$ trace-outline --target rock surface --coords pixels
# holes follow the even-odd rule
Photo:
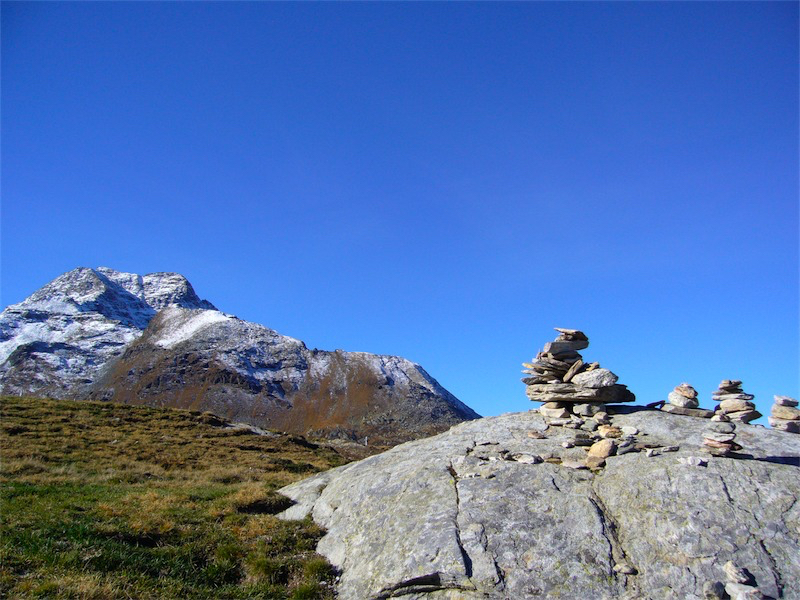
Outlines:
[[[92,269],[80,268],[62,275],[19,304],[8,307],[0,316],[0,393],[82,398],[211,411],[227,418],[256,426],[321,437],[341,438],[378,445],[390,445],[438,432],[478,415],[444,388],[419,365],[400,357],[356,352],[311,350],[300,341],[216,310],[212,304],[198,297],[185,277],[171,272],[140,276],[104,268]]]
[[[297,502],[281,516],[288,519],[310,516],[327,530],[317,549],[343,571],[337,588],[343,600],[390,598],[506,598],[669,599],[701,599],[727,577],[723,567],[729,560],[753,574],[759,590],[774,598],[800,598],[800,440],[797,436],[739,423],[735,429],[746,453],[721,458],[702,453],[701,446],[707,420],[627,407],[609,417],[616,428],[637,428],[637,448],[648,449],[607,456],[604,469],[592,472],[583,463],[588,449],[573,444],[584,432],[557,426],[535,411],[470,421],[432,438],[406,443],[382,454],[301,481],[280,491]],[[540,457],[543,462],[514,460],[520,457]]]

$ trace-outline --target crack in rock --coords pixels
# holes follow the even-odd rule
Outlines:
[[[769,560],[770,566],[770,570],[774,580],[778,593],[778,598],[782,598],[784,587],[781,574],[777,567],[777,564],[774,558],[766,546],[763,540],[759,540],[758,543],[764,553],[765,553]]]
[[[593,479],[590,487],[588,499],[595,509],[600,520],[602,529],[602,534],[609,544],[610,556],[611,562],[613,563],[610,574],[614,579],[618,580],[620,575],[623,577],[622,582],[626,587],[631,587],[635,588],[635,581],[632,581],[630,575],[638,572],[636,566],[631,564],[623,547],[618,535],[619,525],[598,494],[594,486],[595,480]],[[623,563],[625,563],[634,569],[634,573],[617,572],[613,567]]]
[[[437,572],[405,580],[382,590],[370,600],[384,600],[391,598],[413,594],[420,594],[446,590],[474,591],[474,588],[465,586],[455,578],[442,573]]]
[[[462,555],[464,563],[467,578],[472,578],[472,561],[463,544],[461,537],[460,527],[458,522],[460,511],[460,500],[458,488],[458,484],[459,478],[451,461],[448,470],[453,480],[453,484],[455,493],[456,505],[456,514],[454,519],[456,540]]]
[[[484,590],[488,587],[494,592],[505,590],[505,576],[493,553],[488,550],[488,541],[484,527],[481,523],[471,522],[462,529],[462,521],[466,519],[461,506],[461,494],[459,488],[460,478],[451,462],[448,469],[453,480],[456,497],[456,539],[464,560],[466,576],[474,586],[475,591]]]

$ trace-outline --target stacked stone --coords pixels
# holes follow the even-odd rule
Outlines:
[[[714,411],[699,408],[698,392],[689,383],[680,383],[668,396],[668,402],[661,407],[661,410],[670,413],[691,416],[706,418],[710,418],[714,416]]]
[[[741,446],[735,443],[735,424],[728,419],[725,415],[718,414],[713,417],[703,433],[703,444],[706,451],[715,456],[725,457],[735,450],[740,450]]]
[[[719,403],[719,407],[717,413],[725,415],[731,420],[740,422],[747,423],[762,416],[755,408],[753,401],[754,396],[746,393],[742,390],[742,382],[739,380],[723,380],[720,384],[718,390],[712,394],[713,399]]]
[[[787,396],[783,396],[775,395],[774,402],[768,421],[771,427],[775,429],[792,433],[800,433],[800,409],[797,408],[798,401]]]
[[[547,343],[531,363],[524,363],[526,377],[521,380],[526,384],[526,394],[532,401],[544,403],[540,409],[541,415],[555,419],[569,419],[572,414],[582,417],[591,417],[605,411],[605,405],[610,404],[635,401],[635,396],[623,385],[617,384],[618,376],[608,370],[601,368],[598,363],[585,363],[578,351],[587,348],[589,344],[588,337],[581,331],[572,329],[554,328],[559,334],[554,341]]]
[[[727,595],[732,600],[763,600],[765,597],[764,593],[757,587],[756,581],[752,573],[746,569],[737,566],[732,561],[728,561],[723,567],[726,577],[726,582],[724,588]]]

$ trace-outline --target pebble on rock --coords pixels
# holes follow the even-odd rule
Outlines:
[[[685,408],[669,403],[662,405],[661,410],[669,413],[702,418],[711,418],[715,415],[714,411],[700,408]]]
[[[684,408],[699,408],[699,403],[696,397],[688,397],[676,391],[673,391],[668,394],[668,402],[672,405]]]
[[[589,449],[588,454],[590,456],[601,458],[606,458],[615,454],[617,446],[616,442],[611,439],[604,439],[594,443]]]
[[[612,425],[600,425],[597,430],[600,436],[604,438],[617,438],[621,437],[623,433],[620,428]]]
[[[723,565],[723,570],[728,580],[729,581],[751,585],[753,582],[753,577],[746,570],[739,567],[732,561],[728,561]]]

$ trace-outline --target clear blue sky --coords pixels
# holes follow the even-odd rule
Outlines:
[[[798,395],[798,3],[780,3],[23,3],[2,3],[2,305],[14,304],[63,272],[79,266],[106,266],[131,272],[176,271],[187,276],[200,294],[225,311],[306,341],[307,346],[402,355],[421,364],[446,387],[483,415],[529,409],[518,369],[562,326],[584,329],[592,341],[584,356],[616,372],[644,403],[662,398],[682,380],[697,386],[705,407],[721,378],[740,378],[765,414],[775,393]]]

